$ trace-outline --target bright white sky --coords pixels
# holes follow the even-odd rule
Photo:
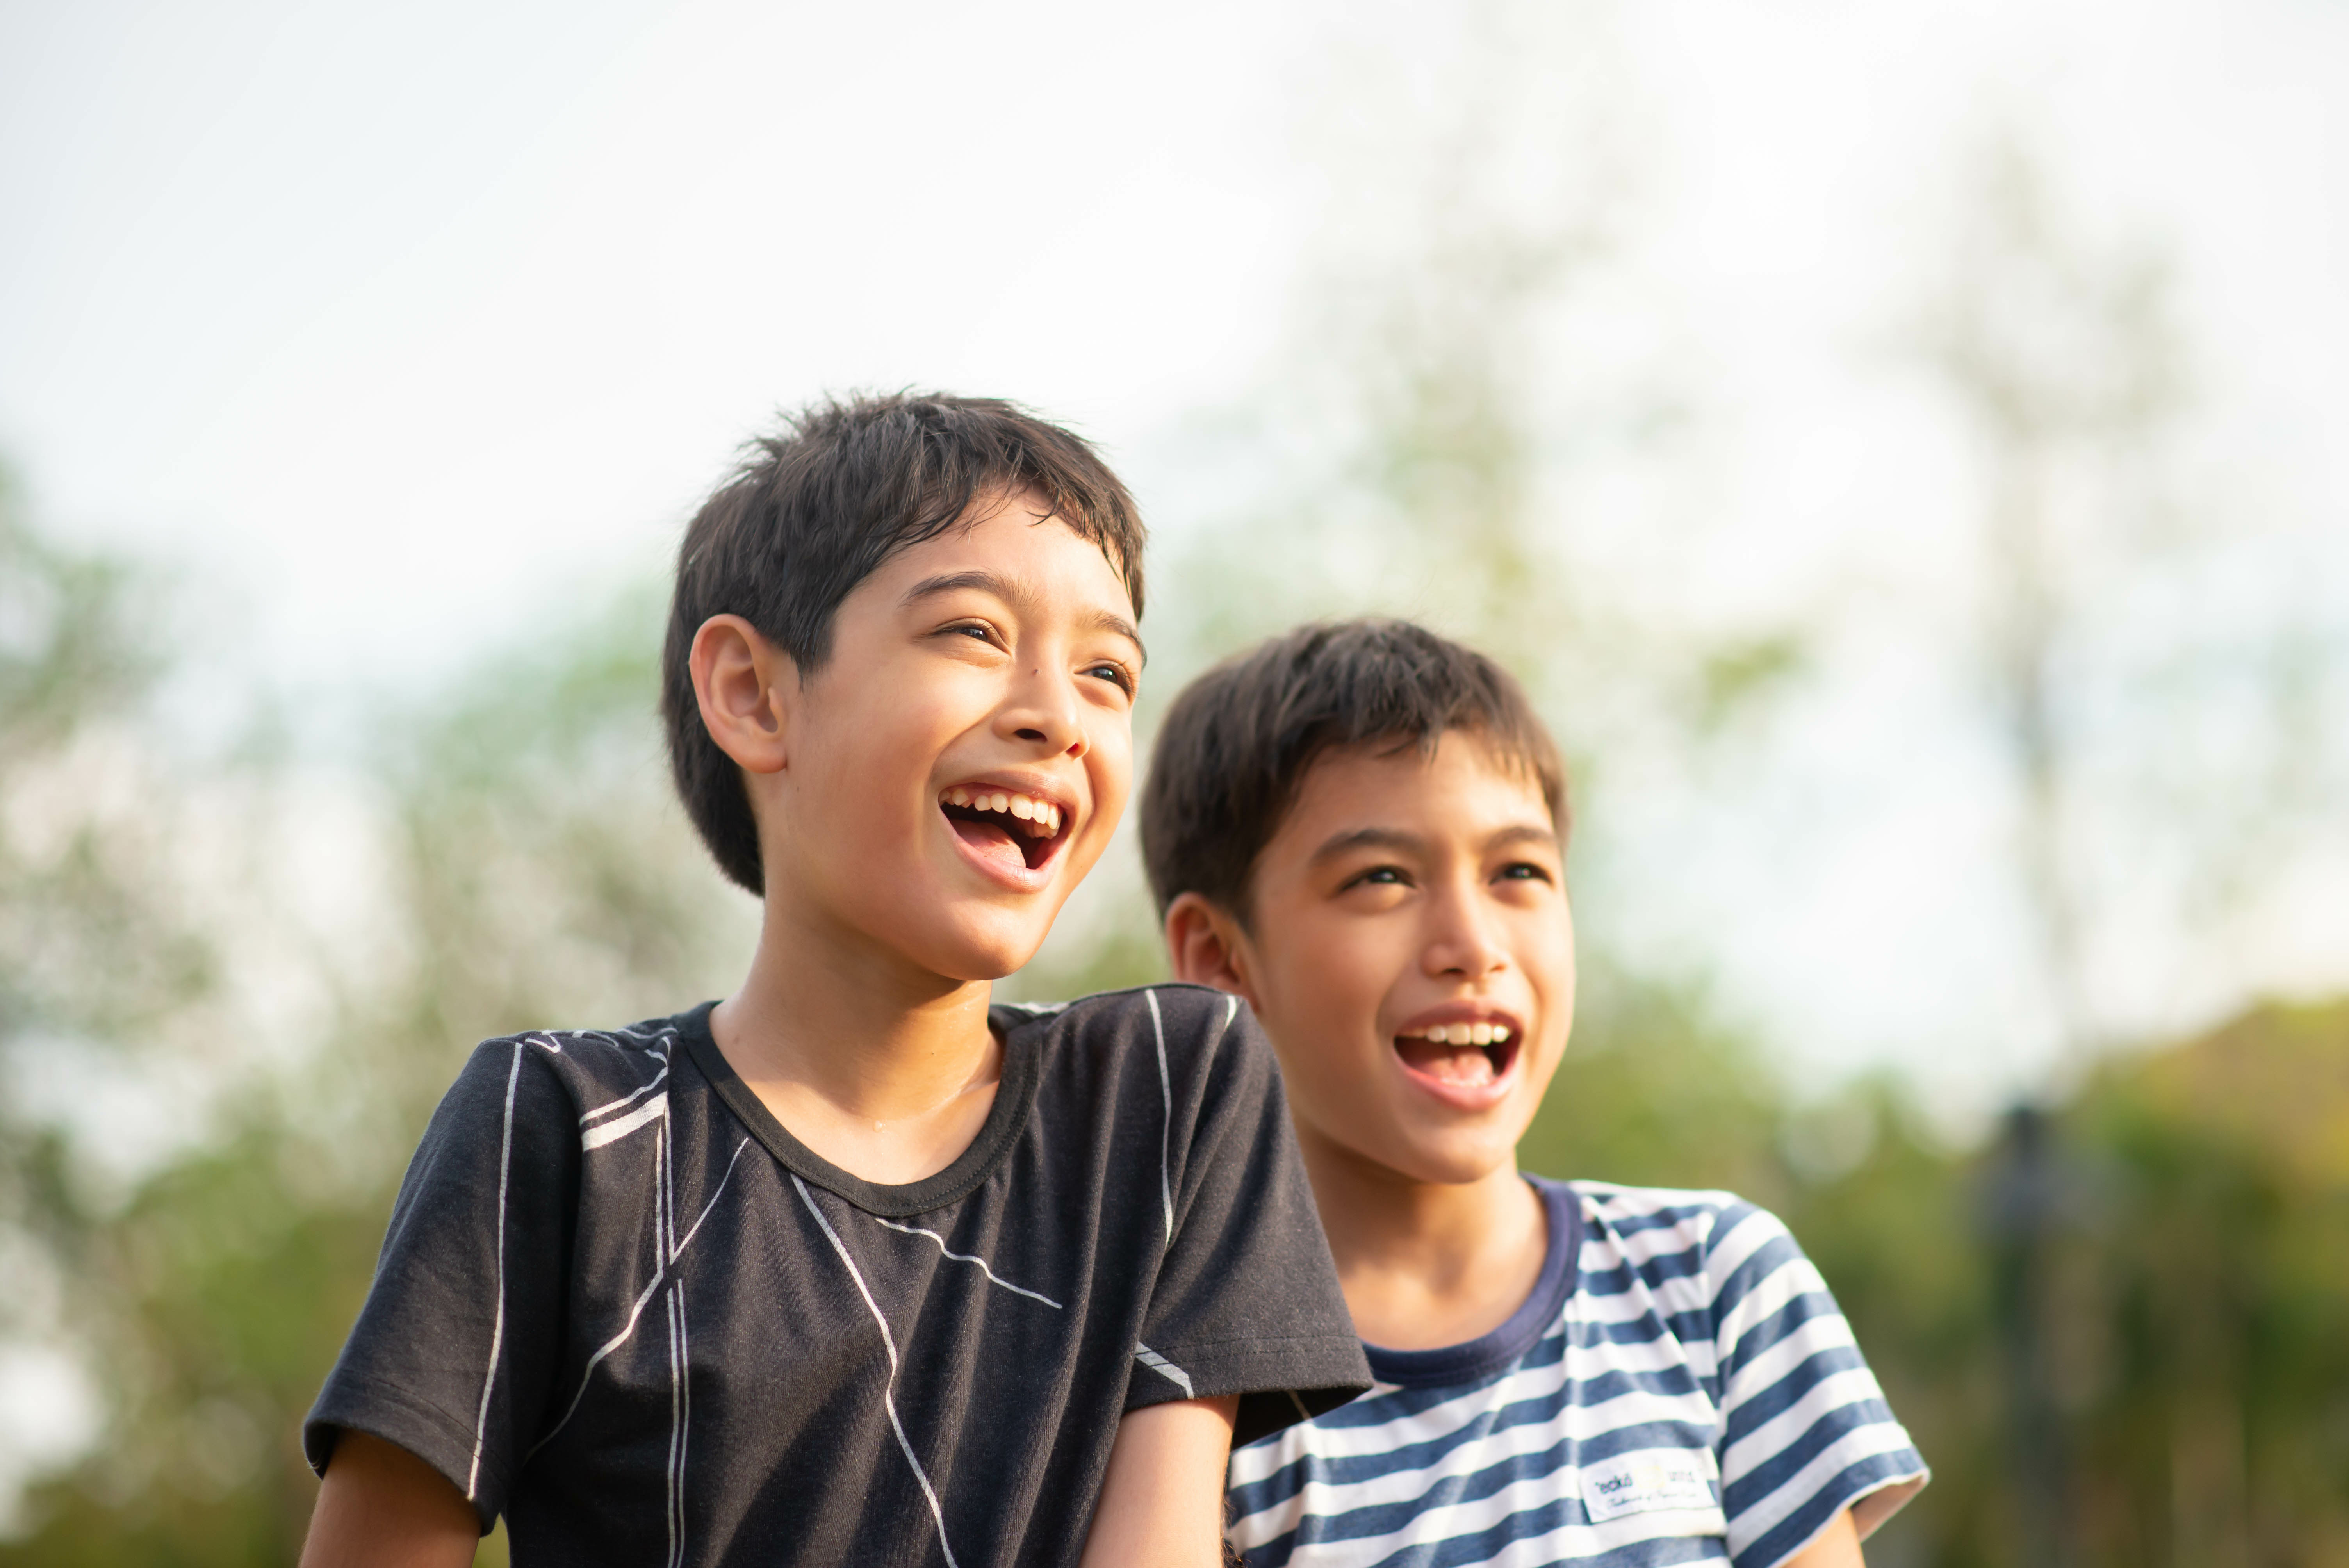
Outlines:
[[[1406,67],[1450,36],[1452,6],[1379,4],[1154,7],[413,0],[406,5],[16,0],[0,18],[0,439],[48,527],[180,561],[205,584],[222,635],[293,689],[415,686],[612,579],[657,569],[685,511],[771,410],[827,388],[926,384],[1011,395],[1082,425],[1152,497],[1184,495],[1165,434],[1264,374],[1334,209],[1375,210],[1417,104],[1345,91],[1349,59]],[[2343,539],[2349,391],[2349,7],[2330,0],[1640,1],[1606,22],[1636,150],[1646,335],[1674,342],[1713,416],[1727,576],[1815,599],[1931,570],[1949,547],[1894,437],[1876,339],[1916,283],[1967,139],[2002,121],[2032,129],[2087,223],[2161,234],[2178,250],[2215,440],[2269,521],[2302,541]],[[1981,822],[1950,810],[1970,784],[1883,786],[1870,758],[1906,743],[1864,681],[1817,744],[1843,755],[1841,831],[1798,885],[1727,844],[1702,895],[1653,915],[1661,932],[1701,923],[1730,990],[1802,1058],[1835,1067],[1888,1058],[1964,1077],[1963,1047],[2006,1027],[1996,909],[1975,893],[1920,887],[1983,853]],[[2338,896],[2291,923],[2274,962],[2228,984],[2338,985],[2349,940]],[[1973,1073],[1977,1094],[2027,1069],[2005,1058]]]

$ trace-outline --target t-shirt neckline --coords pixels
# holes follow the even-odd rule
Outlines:
[[[1363,1342],[1372,1376],[1381,1383],[1411,1387],[1467,1383],[1500,1372],[1523,1357],[1557,1319],[1577,1284],[1581,1236],[1580,1202],[1568,1185],[1529,1175],[1525,1178],[1543,1201],[1547,1219],[1547,1237],[1542,1267],[1525,1302],[1501,1326],[1474,1340],[1420,1351],[1393,1349]]]
[[[724,1104],[762,1146],[788,1170],[871,1213],[895,1218],[933,1212],[960,1202],[983,1182],[1011,1147],[1027,1120],[1040,1082],[1040,1045],[1026,1025],[1047,1020],[999,1006],[989,1007],[989,1022],[1002,1041],[1001,1078],[986,1121],[967,1148],[943,1170],[912,1183],[881,1184],[866,1181],[825,1160],[790,1133],[735,1071],[717,1046],[709,1024],[715,1002],[703,1003],[678,1018],[679,1037],[695,1064]]]

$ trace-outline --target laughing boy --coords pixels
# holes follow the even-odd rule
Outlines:
[[[1181,694],[1160,730],[1142,813],[1145,856],[1176,974],[1247,997],[1278,1052],[1312,1188],[1377,1385],[1361,1399],[1233,1453],[1230,1541],[1252,1564],[1732,1564],[1738,1568],[1858,1564],[1861,1539],[1924,1483],[1925,1467],[1887,1406],[1825,1284],[1776,1219],[1732,1195],[1520,1177],[1514,1153],[1565,1050],[1576,994],[1573,934],[1565,882],[1566,784],[1555,746],[1516,683],[1484,657],[1403,622],[1305,627],[1208,674]]]
[[[517,1563],[1208,1564],[1217,1562],[1226,1450],[1340,1403],[1367,1384],[1263,1037],[1233,997],[1180,985],[1094,998],[1057,1010],[990,1006],[989,982],[1022,965],[1109,839],[1129,795],[1144,536],[1126,490],[1083,442],[1002,402],[898,396],[817,407],[767,442],[690,523],[680,552],[664,665],[663,715],[683,803],[723,872],[765,901],[750,973],[726,1000],[621,1029],[533,1032],[481,1045],[435,1115],[400,1191],[371,1293],[304,1434],[323,1484],[305,1564],[468,1564],[478,1536],[503,1515]]]

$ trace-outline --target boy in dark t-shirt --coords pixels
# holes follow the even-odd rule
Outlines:
[[[1338,1405],[1369,1383],[1299,1164],[1269,1051],[1246,1007],[1211,989],[1166,985],[1041,1009],[989,1006],[988,982],[1024,964],[1111,835],[1129,790],[1143,533],[1124,489],[1077,438],[999,402],[906,396],[820,407],[767,442],[696,517],[680,549],[662,697],[679,791],[721,869],[766,902],[750,975],[726,1000],[619,1029],[533,1032],[481,1045],[435,1115],[400,1191],[371,1294],[304,1433],[324,1482],[305,1563],[469,1563],[475,1536],[503,1514],[518,1563],[1215,1563],[1227,1449]]]

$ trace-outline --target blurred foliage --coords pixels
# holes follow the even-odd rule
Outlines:
[[[1160,552],[1152,704],[1211,660],[1309,614],[1414,613],[1485,646],[1523,674],[1575,759],[1583,994],[1572,1052],[1522,1150],[1527,1168],[1559,1175],[1736,1190],[1782,1212],[1833,1284],[1937,1480],[1870,1545],[1878,1564],[2033,1564],[2016,1465],[2018,1387],[2044,1373],[2056,1429],[2044,1436],[2071,1560],[2082,1564],[2314,1564],[2349,1560],[2349,1007],[2260,1010],[2199,1042],[2106,1061],[2046,1121],[2036,1164],[2020,1141],[1953,1151],[1896,1081],[1797,1095],[1696,975],[1643,970],[1609,942],[1609,769],[1635,745],[1700,769],[1710,748],[1743,744],[1812,656],[1803,626],[1653,630],[1578,570],[1565,468],[1609,432],[1670,429],[1621,387],[1589,389],[1590,427],[1547,423],[1527,377],[1560,354],[1560,320],[1606,232],[1578,196],[1531,233],[1498,224],[1442,169],[1428,245],[1331,293],[1328,342],[1304,345],[1309,407],[1267,398],[1222,429],[1279,477]],[[724,990],[748,953],[756,906],[717,877],[672,803],[652,717],[658,593],[572,615],[558,635],[492,655],[453,688],[382,725],[362,771],[361,932],[298,950],[319,995],[298,1050],[255,1062],[225,1047],[245,1026],[222,993],[231,927],[189,895],[172,830],[186,765],[155,751],[136,723],[160,665],[149,585],[117,566],[45,545],[0,514],[0,1069],[44,1052],[129,1080],[192,1055],[214,1068],[206,1136],[112,1194],[77,1175],[73,1130],[60,1120],[0,1111],[1,1257],[35,1259],[43,1292],[0,1291],[0,1336],[76,1346],[109,1401],[100,1440],[31,1492],[0,1563],[292,1563],[315,1490],[298,1452],[298,1424],[358,1306],[398,1176],[430,1108],[474,1039],[512,1028],[645,1017]],[[1164,965],[1130,851],[1099,869],[1012,995],[1067,994],[1160,977]],[[209,825],[268,846],[305,810],[305,786],[245,778],[258,808]]]
[[[2077,1391],[2085,1532],[2108,1561],[2168,1550],[2178,1562],[2349,1562],[2349,1007],[2264,1009],[2184,1050],[2102,1073],[2073,1114],[2078,1144],[2112,1162],[2113,1212],[2095,1217],[2085,1243],[2095,1258],[2090,1310],[2110,1327],[2093,1375]],[[2168,1494],[2120,1483],[2168,1473]]]
[[[315,1491],[298,1453],[297,1425],[363,1295],[394,1182],[430,1105],[473,1038],[526,1024],[641,1016],[721,989],[747,947],[753,907],[719,881],[670,804],[651,717],[655,605],[641,597],[580,623],[575,640],[535,660],[499,656],[464,690],[396,724],[374,768],[388,861],[371,890],[382,937],[336,975],[328,1025],[312,1054],[239,1089],[210,1142],[169,1162],[112,1209],[78,1198],[55,1130],[6,1122],[7,1224],[39,1235],[78,1306],[67,1326],[91,1355],[110,1402],[105,1438],[73,1470],[37,1487],[0,1563],[290,1563]],[[2056,1347],[2070,1513],[2080,1563],[2324,1563],[2349,1553],[2349,1007],[2264,1010],[2187,1047],[2109,1061],[2054,1119],[2069,1186],[2029,1313]],[[1800,1103],[1695,985],[1629,973],[1601,949],[1591,954],[1574,1051],[1524,1150],[1529,1169],[1743,1191],[1785,1213],[1838,1292],[1893,1400],[1938,1470],[1936,1483],[1874,1543],[1878,1563],[1988,1564],[2014,1562],[1998,1236],[1984,1219],[2002,1150],[1953,1153],[1935,1144],[1896,1086],[1862,1082],[1826,1103]],[[204,995],[207,942],[152,876],[90,824],[49,832],[45,859],[11,861],[0,972],[9,1048],[135,1050],[158,1013]],[[148,668],[129,632],[134,580],[11,534],[0,602],[67,607],[8,627],[8,774],[13,783],[136,708]],[[1126,921],[1052,978],[1073,990],[1163,973],[1144,922]],[[140,975],[143,1007],[126,1011],[118,943],[183,955]],[[81,959],[59,964],[55,928],[88,921]]]
[[[669,804],[650,717],[652,618],[641,600],[584,624],[579,641],[536,662],[495,659],[476,696],[412,717],[378,761],[391,859],[380,884],[387,937],[340,979],[330,1028],[312,1056],[237,1099],[219,1138],[170,1162],[112,1210],[76,1200],[54,1133],[11,1126],[8,1223],[38,1227],[83,1308],[74,1318],[112,1401],[102,1442],[27,1500],[27,1532],[0,1545],[0,1563],[291,1563],[315,1489],[297,1454],[297,1425],[357,1306],[405,1151],[471,1039],[527,1023],[645,1016],[721,988],[747,944],[752,907],[717,879]],[[2052,1262],[2025,1308],[2055,1350],[2075,1552],[2081,1563],[2328,1563],[2349,1553],[2349,1006],[2263,1009],[2190,1046],[2110,1060],[2054,1119],[2068,1193],[2043,1243]],[[1826,1102],[1800,1103],[1696,985],[1626,973],[1601,951],[1590,962],[1574,1048],[1523,1151],[1528,1169],[1617,1180],[1736,1189],[1782,1212],[1835,1285],[1896,1407],[1937,1469],[1937,1481],[1872,1544],[1878,1564],[2015,1563],[1999,1234],[1987,1217],[2006,1150],[1952,1152],[1936,1143],[1896,1085],[1863,1081]],[[137,697],[137,665],[52,687],[86,704],[79,716],[47,708],[21,729],[59,748]],[[35,550],[8,557],[7,594],[51,593],[40,573],[104,584],[78,610],[102,625],[132,583]],[[1055,977],[1075,989],[1161,974],[1155,948],[1126,933]],[[45,1026],[79,1015],[96,1050],[140,1038],[135,1016],[77,1014],[46,967]],[[28,995],[47,950],[20,920],[0,955],[5,995]],[[63,661],[53,645],[18,637],[15,657]],[[146,931],[171,912],[148,909],[108,934]],[[12,901],[57,883],[10,881]],[[9,1047],[31,1037],[12,1012]],[[135,877],[109,896],[142,897]]]
[[[0,1563],[230,1564],[294,1562],[316,1489],[299,1452],[298,1425],[363,1298],[396,1181],[429,1111],[476,1038],[531,1025],[648,1016],[722,990],[754,916],[750,901],[724,887],[672,804],[651,718],[657,606],[640,598],[614,606],[539,662],[506,657],[466,694],[396,726],[374,763],[387,863],[367,892],[378,938],[332,974],[322,1036],[295,1065],[234,1080],[214,1116],[218,1134],[110,1208],[78,1199],[56,1130],[5,1123],[6,1224],[36,1233],[74,1302],[69,1328],[98,1371],[111,1407],[104,1439],[77,1469],[28,1498],[29,1533],[0,1546]],[[91,872],[8,877],[0,995],[57,991],[5,1015],[6,1048],[57,1048],[57,1030],[125,1073],[143,1017],[122,1011],[119,977],[150,953],[206,952],[199,932],[173,928],[151,938],[160,856],[109,882]],[[36,694],[8,718],[11,772],[37,753],[18,734],[60,748],[137,697],[140,668],[87,655],[136,645],[98,634],[125,614],[129,578],[10,538],[0,565],[0,602],[55,604],[20,655],[33,676],[0,675],[6,691]],[[78,959],[59,962],[55,928],[110,900],[129,911],[99,923]],[[65,871],[105,858],[67,849]]]
[[[150,690],[160,658],[150,631],[153,586],[116,562],[59,551],[24,524],[8,476],[0,472],[0,1068],[17,1082],[20,1054],[62,1040],[98,1049],[138,1037],[208,990],[214,977],[212,951],[150,867],[168,820],[136,799],[142,779],[127,764],[127,730]],[[45,1229],[62,1243],[74,1217],[52,1133],[0,1113],[0,1222]],[[7,1301],[0,1298],[0,1331],[8,1327]]]
[[[2076,1052],[2096,1044],[2097,1012],[2085,969],[2099,891],[2081,876],[2083,823],[2111,819],[2117,802],[2094,799],[2087,779],[2087,692],[2110,699],[2130,682],[2092,633],[2094,603],[2148,566],[2150,449],[2173,423],[2187,392],[2169,271],[2159,253],[2141,247],[2106,256],[2065,227],[2039,158],[2012,136],[1989,147],[1948,279],[1920,323],[1920,353],[1944,392],[1962,411],[1980,446],[1984,493],[1976,507],[1982,569],[1975,665],[2018,810],[2014,866],[2033,916],[2040,982],[2059,1042]],[[2175,765],[2165,726],[2153,726],[2165,763]]]
[[[2054,1407],[2059,1550],[2078,1563],[2321,1564],[2349,1561],[2349,1003],[2265,1007],[2182,1047],[2108,1060],[2049,1122],[2055,1197],[2035,1238],[2002,1236],[1993,1199],[2015,1161],[2013,1141],[1967,1160],[1930,1154],[1892,1123],[1873,1155],[1845,1176],[1796,1193],[1785,1211],[1844,1302],[1892,1400],[1937,1469],[1936,1481],[1884,1536],[1883,1560],[1986,1564],[2023,1561],[2010,1453],[2018,1441],[2006,1388],[2018,1333],[2036,1342]],[[2012,1300],[1998,1299],[2002,1257],[2025,1243],[2038,1254]]]

